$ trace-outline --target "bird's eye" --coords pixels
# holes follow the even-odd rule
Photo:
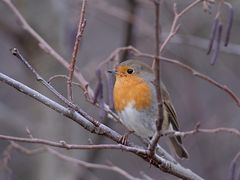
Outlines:
[[[135,71],[132,69],[127,69],[127,73],[130,74],[131,74]]]

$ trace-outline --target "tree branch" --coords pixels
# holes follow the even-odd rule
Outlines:
[[[221,127],[210,129],[206,129],[200,128],[200,124],[197,124],[195,129],[188,131],[183,132],[177,131],[171,131],[173,130],[166,131],[162,133],[162,136],[179,136],[184,137],[192,135],[199,133],[207,133],[212,134],[226,132],[224,133],[229,133],[237,136],[240,137],[240,131],[237,129],[233,128]]]
[[[178,30],[180,26],[178,25],[177,24],[179,20],[182,16],[196,5],[201,2],[203,1],[201,0],[196,0],[193,2],[185,8],[179,13],[177,11],[176,3],[174,3],[173,12],[174,10],[174,18],[170,31],[168,35],[162,44],[160,48],[160,52],[164,52],[163,51],[165,47],[169,42],[174,35],[175,35]]]
[[[164,118],[163,115],[163,107],[161,91],[160,83],[161,79],[161,71],[160,51],[159,47],[160,47],[160,5],[160,0],[156,0],[155,2],[154,0],[155,10],[155,55],[153,65],[155,76],[154,83],[156,91],[157,101],[157,108],[158,112],[157,113],[158,115],[156,121],[156,131],[150,142],[148,147],[150,155],[153,155],[157,146],[161,133],[159,132],[161,131]]]
[[[12,0],[0,0],[3,2],[7,5],[17,18],[19,21],[23,29],[29,33],[33,38],[37,40],[41,49],[48,54],[50,54],[55,59],[62,65],[66,68],[70,67],[69,66],[69,65],[66,59],[65,59],[50,46],[34,29],[30,26],[22,15],[19,11],[11,1]],[[88,83],[80,72],[76,69],[74,72],[74,75],[81,85],[81,87],[88,95],[90,99],[93,97],[93,92],[91,88],[89,87]]]
[[[161,61],[177,65],[177,66],[182,68],[188,71],[194,76],[206,81],[227,93],[230,97],[234,100],[238,107],[240,107],[240,99],[233,90],[232,90],[226,85],[220,83],[208,76],[187,65],[183,63],[178,60],[169,58],[168,57],[160,56]],[[101,65],[101,66],[109,60],[110,60],[110,57],[114,57],[116,54],[126,50],[131,52],[135,56],[139,57],[143,57],[151,59],[153,59],[155,56],[151,54],[145,53],[142,52],[132,46],[127,46],[129,47],[122,47],[118,48],[105,60],[103,62]]]
[[[139,148],[130,147],[120,144],[104,144],[94,145],[96,144],[87,145],[69,144],[64,141],[61,140],[58,142],[42,139],[36,138],[25,138],[12,136],[4,135],[0,135],[0,139],[3,140],[20,142],[24,143],[37,144],[46,145],[48,146],[61,148],[69,150],[77,150],[75,149],[82,150],[86,150],[105,149],[117,149],[121,150],[130,151],[136,150],[135,151],[139,150]]]
[[[79,49],[80,45],[80,41],[84,31],[86,24],[85,12],[86,6],[86,0],[83,0],[81,9],[80,18],[79,22],[78,29],[75,41],[74,48],[72,53],[72,57],[71,62],[68,69],[69,70],[68,74],[67,87],[68,98],[71,102],[73,100],[72,93],[72,81],[74,73],[76,61],[77,59],[77,53]]]
[[[80,114],[76,112],[64,107],[48,98],[44,96],[38,92],[11,78],[1,73],[0,74],[0,81],[5,83],[23,93],[33,98],[47,106],[52,109],[58,112],[74,121],[90,132],[93,133],[100,135],[103,135],[111,139],[116,142],[120,142],[120,140],[122,136],[108,127],[100,123],[101,124],[97,127]],[[202,179],[201,177],[194,173],[190,170],[183,167],[180,164],[171,162],[155,154],[153,155],[155,156],[149,156],[149,154],[147,150],[135,149],[131,149],[130,147],[129,152],[130,152],[140,157],[146,161],[149,162],[164,172],[171,174],[184,179],[194,179],[198,180]],[[134,146],[127,142],[127,146],[131,147],[135,147]]]
[[[32,155],[44,152],[47,152],[57,157],[62,160],[84,167],[88,169],[97,169],[111,171],[115,172],[119,174],[127,179],[132,180],[140,180],[140,178],[137,178],[131,175],[127,172],[119,167],[114,165],[108,165],[93,163],[91,163],[77,159],[67,156],[51,148],[44,146],[42,146],[36,149],[28,149],[14,142],[11,142],[11,148],[13,148],[27,155]]]
[[[71,108],[76,111],[80,113],[81,115],[85,117],[92,123],[96,126],[99,126],[99,122],[97,120],[90,116],[84,111],[63,96],[52,86],[44,79],[41,76],[28,62],[27,59],[24,58],[18,50],[19,49],[13,48],[11,50],[12,54],[18,58],[33,74],[36,78],[36,80],[40,82],[46,87],[63,102]]]

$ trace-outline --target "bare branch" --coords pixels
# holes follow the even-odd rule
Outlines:
[[[39,43],[40,49],[41,47],[44,51],[52,56],[61,64],[66,68],[70,67],[69,66],[69,65],[65,59],[60,55],[43,39],[27,22],[18,10],[11,1],[12,0],[2,0],[12,11],[15,15],[21,24],[23,29],[27,31],[32,37],[36,39]],[[89,87],[88,83],[78,69],[75,69],[74,74],[74,75],[79,82],[81,86],[80,86],[84,91],[91,103],[94,94],[92,89]],[[104,104],[104,110],[108,113],[108,117],[115,120],[118,120],[118,118],[114,112],[112,112],[112,111],[107,104]]]
[[[171,29],[168,35],[162,44],[160,48],[160,53],[162,53],[165,47],[174,35],[175,35],[179,28],[179,24],[178,26],[177,24],[179,20],[184,14],[190,10],[199,3],[203,1],[201,0],[196,0],[190,4],[179,13],[178,13],[176,8],[176,4],[174,3],[173,7],[174,13],[174,19],[172,24]]]
[[[60,55],[43,39],[27,22],[18,10],[11,1],[12,0],[2,0],[10,9],[15,15],[21,24],[22,28],[28,32],[32,37],[36,39],[39,43],[40,49],[41,47],[44,51],[52,56],[61,64],[66,68],[70,67],[69,66],[69,65],[65,59]],[[88,83],[78,69],[75,69],[74,74],[74,75],[79,82],[80,84],[81,89],[83,89],[84,93],[88,97],[87,100],[91,102],[94,95],[93,90],[90,88]],[[107,104],[104,104],[104,110],[108,113],[108,117],[114,120],[120,121],[119,120],[119,118],[117,116],[111,109]]]
[[[73,100],[72,93],[72,80],[75,68],[75,66],[77,58],[77,53],[79,49],[80,45],[80,41],[84,31],[86,24],[85,12],[86,6],[86,0],[83,0],[81,9],[80,18],[79,22],[78,29],[75,41],[74,48],[72,54],[72,59],[68,69],[69,70],[68,77],[67,86],[68,98],[71,102]]]
[[[153,66],[155,75],[154,84],[156,89],[157,103],[157,108],[158,112],[157,113],[158,115],[156,121],[156,131],[150,142],[148,147],[149,151],[149,154],[152,156],[155,152],[156,147],[160,137],[160,132],[162,128],[163,120],[163,107],[161,91],[160,83],[161,79],[161,70],[160,51],[160,27],[160,2],[161,1],[158,0],[154,1],[155,9],[155,55],[153,63]]]
[[[169,63],[174,64],[188,71],[193,75],[201,79],[206,81],[220,89],[227,93],[235,102],[237,105],[238,106],[240,107],[240,99],[236,94],[236,93],[231,90],[228,86],[220,83],[206,75],[197,71],[197,70],[175,59],[168,58],[160,55],[161,61]],[[151,54],[145,53],[142,52],[135,48],[131,46],[127,46],[129,47],[121,47],[116,49],[111,55],[111,57],[113,57],[118,53],[122,51],[128,50],[129,51],[135,56],[139,57],[143,57],[151,59],[153,59],[155,56]],[[101,66],[102,65],[108,61],[109,61],[110,57],[108,57]]]
[[[190,4],[186,7],[179,13],[178,14],[179,18],[185,14],[195,6],[199,3],[203,1],[201,0],[196,0]]]
[[[19,21],[23,29],[28,32],[31,36],[39,42],[39,47],[43,50],[48,54],[49,54],[53,57],[61,64],[66,68],[70,67],[69,66],[69,65],[66,59],[65,59],[50,46],[34,29],[30,26],[22,15],[11,1],[12,0],[0,0],[5,3],[15,15],[16,17]],[[93,93],[92,89],[88,86],[88,83],[80,72],[76,69],[74,72],[74,75],[81,85],[81,88],[85,91],[87,91],[87,93],[90,99],[93,97]]]
[[[58,78],[62,78],[67,80],[68,78],[69,77],[65,75],[61,75],[59,74],[57,75],[53,75],[53,76],[49,78],[47,82],[50,83],[52,83],[52,81]],[[72,84],[76,86],[81,88],[81,84],[76,82],[72,82]]]
[[[124,150],[128,151],[129,149],[133,150],[135,148],[132,148],[132,149],[127,146],[126,146],[119,144],[106,144],[92,145],[94,144],[89,145],[85,145],[69,144],[62,140],[58,142],[51,141],[43,139],[35,138],[24,138],[12,136],[2,135],[0,135],[0,139],[3,140],[19,142],[35,144],[40,144],[55,147],[62,148],[70,150],[73,149],[84,150],[103,149],[117,149]],[[135,150],[137,150],[136,148]]]
[[[221,84],[216,81],[208,76],[201,73],[189,66],[177,60],[161,56],[162,57],[160,57],[162,61],[170,63],[177,65],[182,68],[183,68],[188,71],[192,73],[192,75],[193,75],[208,82],[213,85],[224,91],[236,102],[237,106],[239,106],[240,108],[240,98],[226,85]],[[135,54],[137,56],[139,56],[151,58],[153,57],[153,55],[144,53],[139,53],[138,49]]]
[[[11,142],[11,148],[14,148],[22,153],[26,154],[27,155],[32,155],[37,154],[43,152],[48,152],[53,155],[61,159],[62,160],[73,163],[86,168],[91,169],[98,169],[116,172],[117,173],[123,176],[127,179],[132,180],[138,180],[141,178],[137,178],[129,174],[129,173],[117,166],[100,164],[95,163],[91,163],[87,162],[77,159],[64,155],[55,150],[51,148],[42,146],[36,149],[28,149],[14,142]]]
[[[10,143],[12,146],[13,147],[21,152],[26,154],[27,155],[34,155],[42,152],[46,150],[45,149],[44,146],[43,146],[33,149],[30,150],[13,141],[10,142]]]
[[[240,100],[239,98],[227,85],[221,84],[208,76],[203,74],[199,72],[187,65],[177,60],[172,59],[164,57],[161,57],[162,60],[166,62],[175,64],[187,70],[193,74],[191,75],[193,75],[208,82],[213,85],[224,91],[236,102],[237,106],[239,106],[240,108]]]
[[[47,106],[52,109],[58,112],[74,121],[90,132],[100,135],[103,135],[111,139],[116,142],[120,142],[122,136],[113,130],[103,124],[100,123],[98,127],[97,127],[84,117],[80,114],[76,112],[64,107],[48,98],[44,96],[38,92],[11,78],[1,73],[0,74],[0,81],[5,83],[23,93],[33,98]],[[149,154],[147,150],[136,149],[131,149],[131,147],[135,147],[129,143],[126,145],[130,147],[129,152],[130,152],[136,155],[149,162],[155,166],[163,171],[174,175],[181,178],[188,179],[200,180],[202,178],[194,173],[190,170],[183,167],[180,164],[169,161],[155,154],[153,155],[155,156],[149,156]]]
[[[52,83],[52,81],[58,78],[65,78],[67,81],[68,76],[64,75],[61,75],[57,74],[58,75],[54,75],[49,78],[47,82],[50,83]]]
[[[62,154],[57,151],[56,151],[51,148],[47,148],[47,151],[59,158],[66,161],[77,164],[78,165],[82,166],[86,168],[94,169],[98,169],[110,171],[113,171],[123,176],[127,179],[132,180],[139,180],[139,178],[134,177],[124,170],[120,168],[117,166],[112,166],[100,164],[95,163],[91,163],[83,161],[67,156],[66,156]]]
[[[9,162],[11,159],[11,155],[13,148],[13,147],[10,143],[4,150],[2,154],[2,158],[0,162],[1,168],[3,168],[6,172],[7,170],[7,174],[8,178],[10,178],[12,174],[12,170],[9,166]]]
[[[200,124],[198,123],[196,126],[196,128],[192,130],[183,132],[177,131],[168,130],[162,133],[163,136],[179,136],[184,137],[196,134],[197,133],[207,133],[211,134],[220,133],[229,133],[237,136],[240,137],[240,131],[238,129],[232,128],[221,127],[210,129],[206,129],[200,128]]]
[[[104,135],[111,137],[116,140],[120,140],[121,136],[115,132],[111,131],[112,130],[108,128],[102,124],[98,124],[98,126],[95,126],[87,117],[91,118],[88,114],[86,118],[83,115],[71,110],[71,109],[63,107],[63,106],[48,98],[44,96],[38,92],[13,79],[1,73],[0,74],[0,81],[1,81],[16,89],[21,92],[31,97],[44,104],[50,108],[60,113],[74,121],[86,129],[91,132],[96,132],[97,134]],[[99,129],[95,129],[97,128],[96,127],[101,128]],[[100,130],[102,128],[102,131]]]
[[[99,122],[97,120],[90,116],[84,111],[63,96],[52,86],[45,80],[41,77],[39,73],[37,73],[37,72],[28,62],[20,53],[16,48],[12,48],[14,49],[11,49],[12,54],[15,56],[24,63],[29,70],[34,74],[37,80],[38,81],[40,82],[46,87],[55,95],[62,101],[67,105],[74,110],[78,112],[85,117],[92,123],[96,126],[99,126]]]

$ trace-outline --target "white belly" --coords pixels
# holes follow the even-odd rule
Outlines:
[[[132,131],[134,131],[135,134],[141,137],[146,138],[152,137],[156,129],[155,122],[156,117],[154,114],[157,112],[152,112],[152,110],[148,110],[140,111],[135,110],[133,101],[132,102],[128,104],[124,111],[120,112],[119,115],[121,119],[122,124],[129,130]]]

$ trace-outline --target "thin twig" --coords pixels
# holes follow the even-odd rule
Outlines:
[[[61,140],[58,142],[48,140],[37,138],[25,138],[12,136],[4,135],[0,135],[0,139],[3,140],[19,142],[25,143],[36,144],[46,145],[48,146],[61,148],[71,150],[77,150],[75,149],[82,150],[86,150],[105,149],[109,149],[113,150],[114,149],[118,150],[131,151],[141,151],[141,149],[139,148],[131,147],[119,144],[103,144],[95,145],[97,144],[86,145],[70,144],[66,142]]]
[[[224,91],[234,100],[238,107],[240,107],[240,99],[227,85],[221,84],[208,76],[201,73],[197,71],[191,67],[177,60],[164,57],[161,57],[162,61],[164,61],[170,63],[175,64],[187,70],[193,74],[191,75],[193,75],[208,82],[213,85]]]
[[[158,117],[156,120],[156,131],[150,142],[148,147],[149,151],[149,154],[152,156],[155,152],[155,150],[157,146],[158,141],[160,137],[160,132],[162,128],[163,120],[163,110],[162,99],[160,83],[161,79],[161,73],[160,68],[161,70],[160,57],[160,33],[160,1],[158,0],[159,1],[154,1],[155,9],[155,49],[154,66],[155,79],[154,82],[156,90],[157,102]]]
[[[5,3],[15,15],[19,21],[23,29],[28,32],[31,36],[39,42],[39,47],[48,54],[49,54],[53,57],[61,64],[66,68],[70,67],[69,66],[69,65],[66,59],[65,59],[58,53],[41,37],[28,23],[19,11],[12,2],[11,0],[0,0]],[[87,92],[89,98],[91,99],[93,96],[93,92],[91,88],[89,87],[88,83],[80,72],[76,69],[75,68],[74,75],[81,85],[81,88],[85,91]]]
[[[208,76],[204,74],[199,72],[193,68],[175,59],[173,59],[161,56],[162,57],[160,57],[163,62],[171,63],[176,65],[188,71],[193,75],[210,83],[211,84],[224,91],[234,100],[238,107],[239,106],[240,108],[240,98],[226,85],[220,83],[216,81]],[[150,54],[140,52],[140,51],[135,48],[131,46],[129,46],[129,50],[136,56],[144,57],[152,59],[154,56]]]
[[[30,150],[13,141],[10,142],[10,143],[13,147],[21,152],[26,154],[27,155],[34,155],[42,152],[46,150],[45,149],[44,146],[41,146],[37,148],[33,149]]]
[[[14,149],[12,145],[10,143],[4,150],[2,154],[2,158],[0,163],[1,167],[0,168],[5,170],[7,173],[8,178],[9,180],[12,175],[12,170],[9,166],[9,162],[11,159],[11,154],[13,149]]]
[[[82,37],[86,24],[85,12],[86,6],[86,0],[83,0],[82,3],[81,11],[77,34],[75,40],[74,49],[73,49],[71,62],[68,69],[69,70],[68,74],[67,87],[68,100],[72,101],[73,100],[72,93],[72,81],[74,73],[77,58],[77,54],[80,46],[80,41]]]
[[[184,14],[190,10],[199,3],[203,1],[201,0],[196,0],[190,4],[179,13],[178,14],[175,2],[173,6],[174,14],[174,19],[169,33],[165,40],[163,42],[160,48],[160,53],[162,53],[165,47],[169,42],[174,35],[175,35],[178,30],[180,26],[178,25],[177,24],[179,20]]]
[[[52,83],[52,81],[58,78],[63,78],[67,80],[68,76],[64,75],[62,75],[56,74],[58,75],[54,75],[49,78],[47,82],[50,83]]]
[[[110,16],[115,17],[121,20],[126,21],[131,23],[131,19],[135,19],[137,23],[141,27],[137,30],[139,30],[143,36],[152,37],[153,32],[152,27],[151,25],[142,18],[138,16],[134,16],[133,18],[129,19],[128,17],[130,16],[128,11],[121,9],[110,4],[105,1],[91,0],[91,5],[95,8]],[[206,50],[208,45],[209,44],[207,38],[206,40],[202,38],[190,35],[181,35],[175,34],[174,36],[169,43],[184,44],[190,45],[196,47],[201,48]],[[237,44],[233,44],[231,43],[229,47],[230,48],[224,48],[220,51],[224,52],[239,55],[239,48]],[[169,31],[165,32],[162,32],[161,35],[162,38],[165,39],[169,36]],[[214,4],[214,2],[212,1],[204,1],[200,1],[204,4],[203,5],[207,3],[209,9],[209,5]],[[228,16],[227,27],[228,29],[228,25],[230,18],[230,16]],[[149,4],[149,1],[141,0],[142,4],[144,2],[148,2]],[[184,16],[188,11],[184,12]],[[184,39],[187,38],[187,41],[181,39]],[[179,27],[179,24],[176,26]]]
[[[128,47],[123,47],[117,48],[105,59],[101,61],[101,64],[100,62],[97,68],[97,69],[101,69],[102,67],[103,66],[111,61],[113,61],[115,56],[116,56],[122,52],[127,51],[131,51],[131,47],[133,46],[126,46]]]
[[[121,175],[125,178],[131,180],[138,180],[141,178],[137,178],[129,174],[129,173],[122,169],[117,166],[103,165],[104,164],[91,163],[76,159],[62,154],[55,150],[51,148],[47,148],[47,151],[59,158],[66,161],[77,164],[78,165],[86,168],[93,169],[99,169],[103,170],[112,171],[117,173]]]
[[[11,1],[12,0],[2,0],[10,9],[15,15],[19,21],[23,29],[27,31],[32,37],[36,39],[39,43],[40,49],[41,47],[44,51],[52,56],[61,64],[66,68],[70,67],[69,66],[69,65],[65,59],[60,55],[43,39],[27,22],[18,10]],[[89,85],[88,81],[86,81],[82,74],[81,74],[77,68],[76,68],[74,72],[74,75],[80,84],[81,85],[81,89],[83,90],[85,95],[87,96],[87,100],[92,103],[92,99],[94,95],[93,91]],[[111,109],[107,104],[104,104],[104,110],[108,113],[108,117],[114,120],[120,121],[118,117]]]
[[[237,136],[240,137],[240,131],[238,129],[232,128],[221,127],[210,129],[206,129],[200,128],[200,124],[197,124],[195,129],[188,131],[183,132],[177,131],[167,130],[162,133],[162,136],[178,136],[185,137],[193,135],[199,133],[207,133],[211,134],[220,133],[224,133],[222,132],[232,134]]]
[[[52,83],[52,81],[58,78],[63,78],[67,80],[68,78],[68,76],[64,75],[55,75],[51,77],[50,77],[47,82],[50,83]],[[81,88],[81,84],[76,82],[72,82],[72,84]]]
[[[91,116],[89,115],[84,111],[63,96],[52,86],[44,79],[40,76],[40,75],[28,62],[21,54],[16,48],[12,48],[11,50],[12,54],[18,58],[35,76],[37,80],[38,81],[40,82],[46,87],[63,102],[74,110],[78,112],[82,115],[92,123],[96,126],[99,126],[99,122]]]
[[[193,75],[201,79],[206,81],[227,93],[236,104],[240,107],[240,99],[233,90],[232,90],[226,85],[220,83],[206,75],[197,71],[197,70],[183,63],[178,60],[169,58],[168,57],[160,56],[161,61],[177,65],[177,66],[182,68],[188,71]],[[144,53],[132,46],[127,46],[129,47],[122,47],[118,48],[112,52],[110,56],[102,62],[101,66],[102,66],[112,59],[116,54],[126,50],[131,52],[134,56],[139,57],[143,57],[148,58],[151,60],[155,57],[154,55],[146,53]]]
[[[26,154],[27,155],[33,155],[44,152],[48,152],[53,155],[61,159],[62,160],[76,164],[89,169],[98,169],[112,171],[117,173],[123,176],[127,179],[132,180],[138,180],[141,178],[137,178],[129,174],[129,173],[117,166],[105,165],[103,164],[91,163],[77,159],[64,155],[61,153],[51,148],[42,146],[36,149],[28,149],[21,145],[14,142],[11,142],[11,147],[14,148],[22,153]]]
[[[40,49],[41,47],[44,51],[52,56],[61,64],[66,68],[70,67],[69,66],[69,65],[65,59],[59,54],[42,38],[27,22],[18,10],[11,1],[12,0],[2,0],[10,9],[15,15],[19,21],[23,29],[27,31],[32,37],[36,39],[39,43]],[[77,79],[81,86],[81,88],[87,96],[89,101],[92,102],[92,99],[94,95],[93,91],[89,86],[89,84],[83,76],[79,71],[78,69],[75,69],[74,74],[75,78]],[[118,120],[119,119],[115,113],[111,110],[107,104],[104,104],[104,110],[108,113],[108,117],[114,120]]]
[[[44,96],[38,92],[13,79],[1,73],[0,74],[0,81],[35,99],[40,102],[52,109],[58,112],[74,121],[90,132],[108,137],[116,142],[120,142],[122,136],[110,128],[100,123],[99,127],[95,126],[80,114],[72,111],[67,108],[64,107],[48,98]],[[155,154],[151,158],[148,154],[148,151],[144,150],[142,150],[138,148],[138,150],[134,149],[128,151],[140,157],[148,162],[150,162],[155,166],[163,171],[181,178],[186,179],[202,180],[202,178],[190,170],[183,167],[180,164],[169,161]],[[127,146],[132,147],[134,146],[127,142]]]

